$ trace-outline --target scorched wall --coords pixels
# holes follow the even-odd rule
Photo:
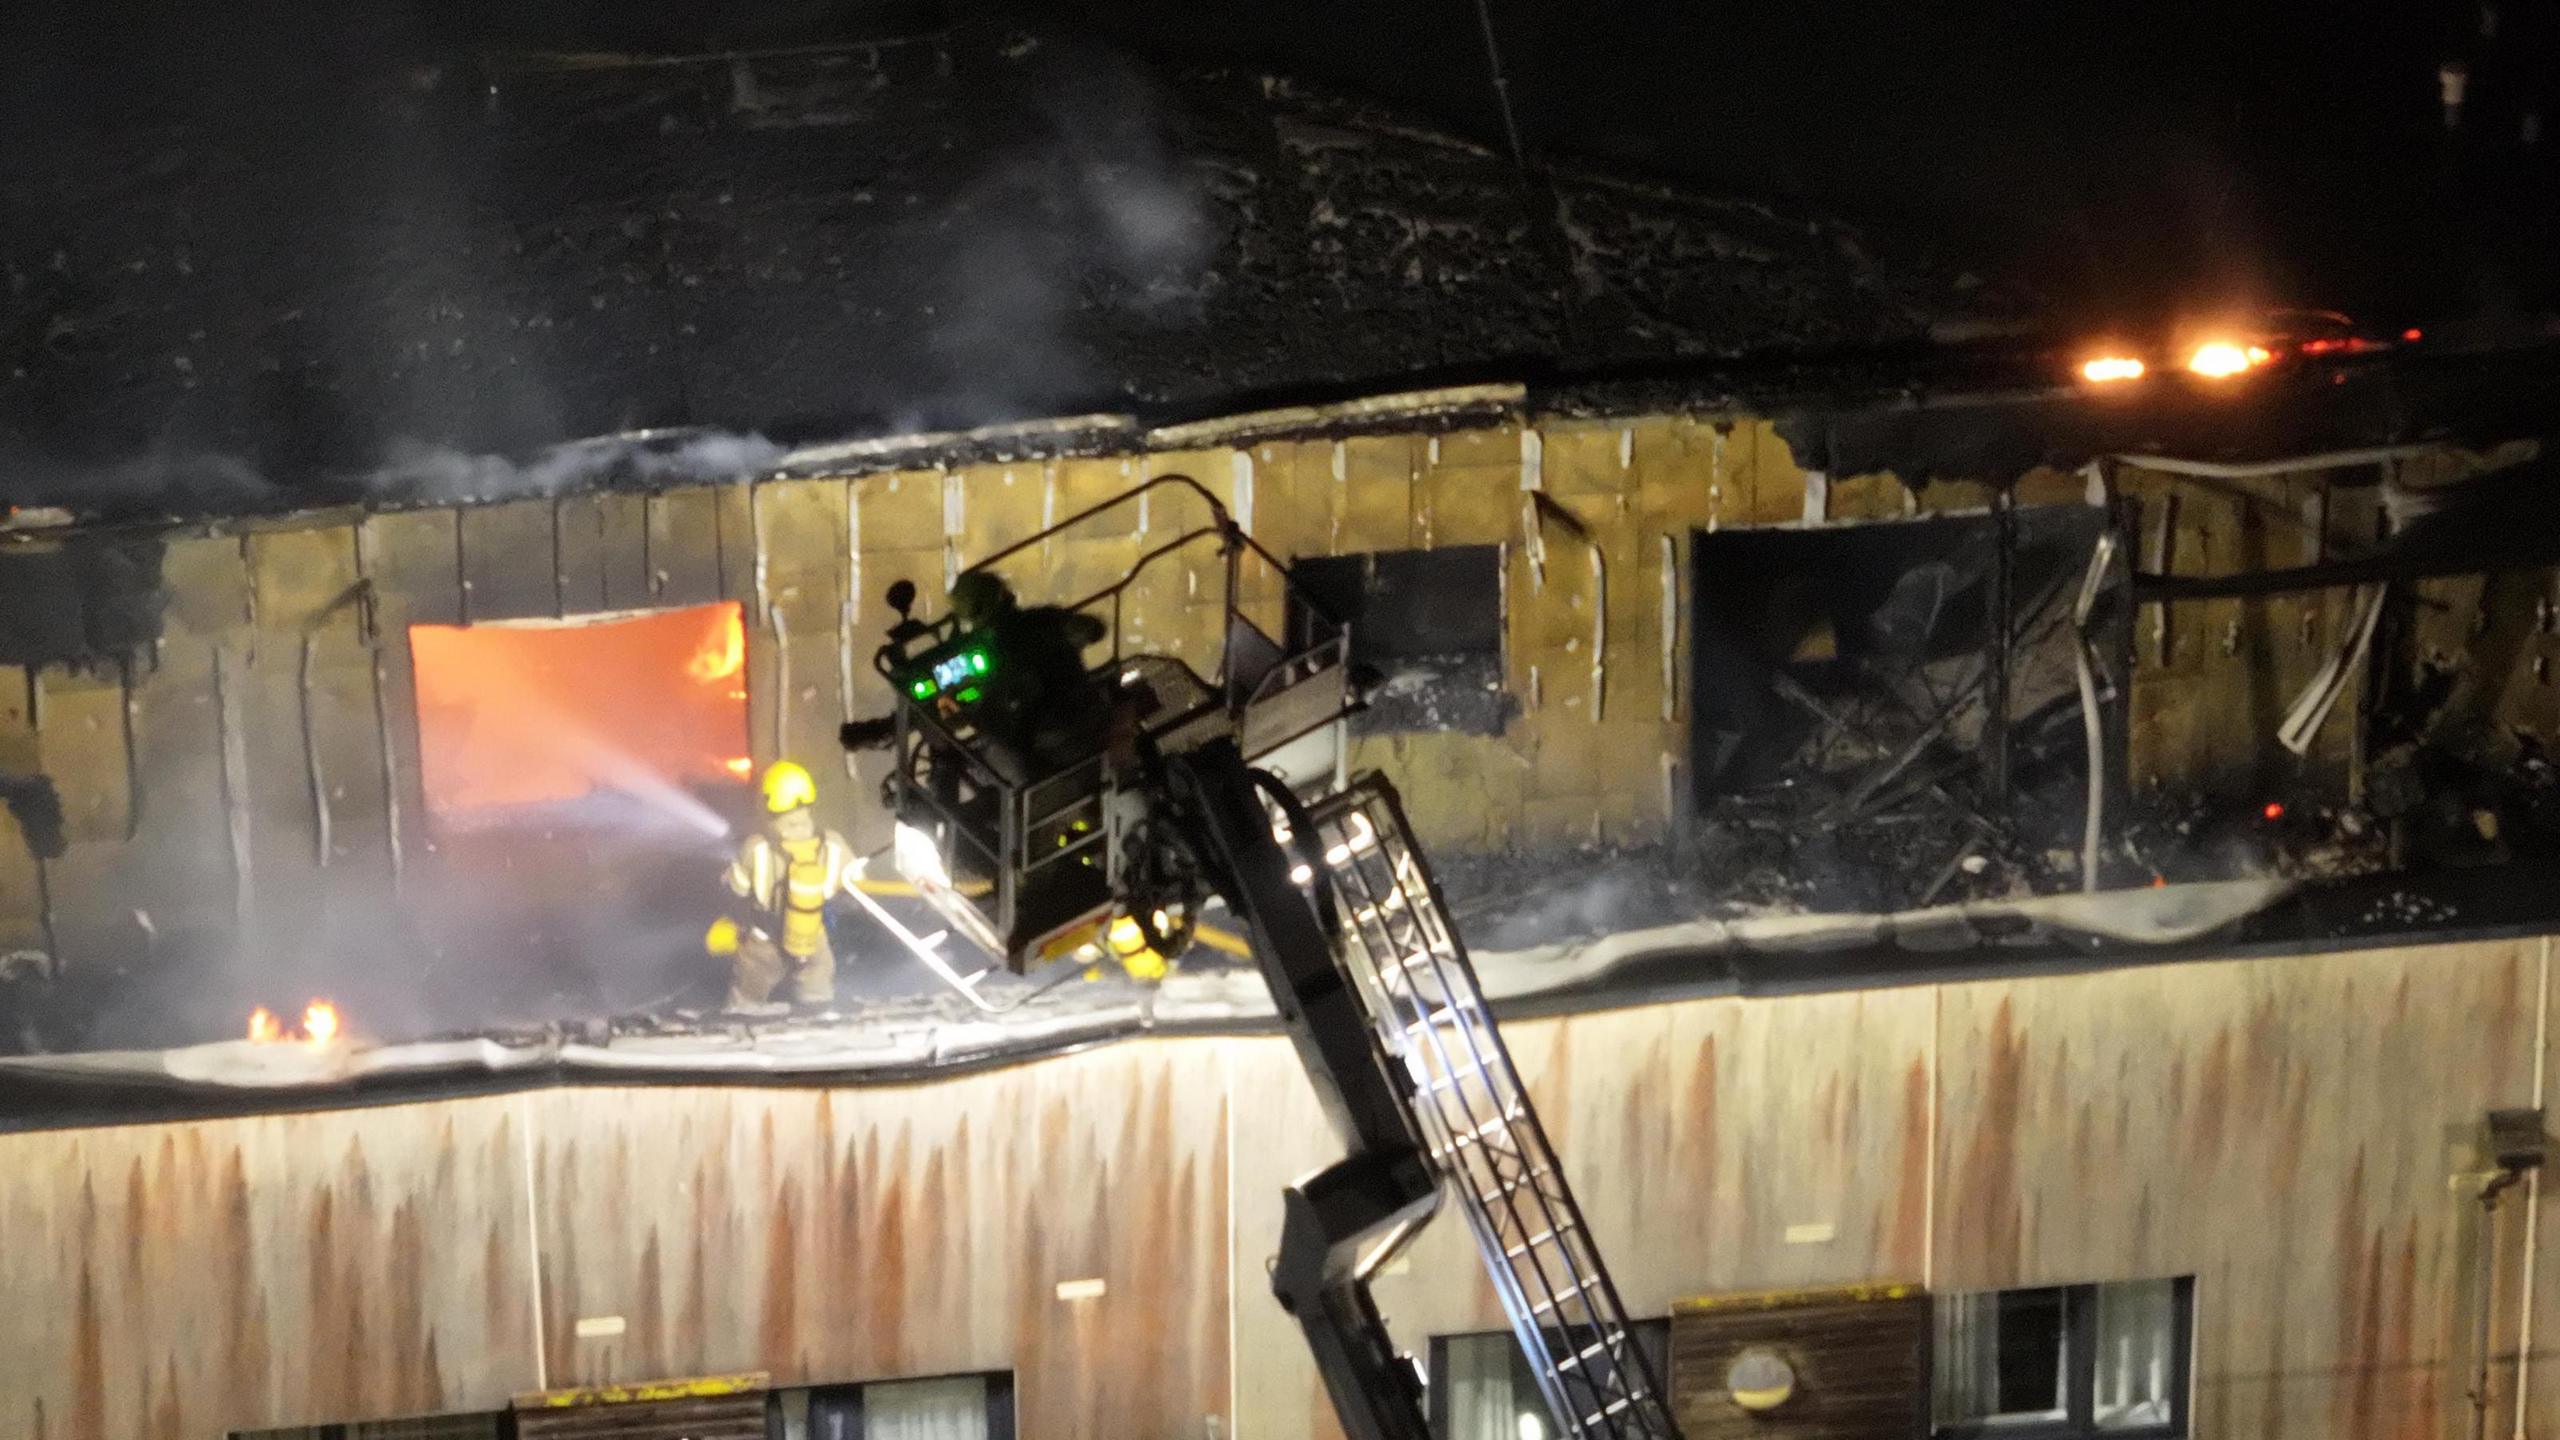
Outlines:
[[[73,551],[141,547],[158,570],[138,587],[158,629],[135,644],[77,641],[0,664],[0,767],[52,776],[68,809],[69,853],[44,862],[0,834],[0,948],[48,944],[74,986],[112,976],[127,996],[218,972],[239,980],[331,963],[351,943],[385,944],[383,925],[443,864],[423,799],[409,625],[580,616],[731,600],[745,613],[751,758],[823,761],[822,808],[861,843],[882,839],[875,767],[835,761],[837,721],[886,707],[868,658],[890,617],[880,597],[900,577],[934,597],[956,569],[1152,475],[1196,476],[1274,553],[1293,558],[1468,545],[1498,546],[1501,624],[1500,734],[1423,729],[1361,737],[1352,759],[1399,782],[1423,840],[1442,853],[1661,839],[1688,793],[1690,535],[1729,527],[1873,521],[1981,508],[1987,485],[1937,481],[1915,495],[1890,475],[1809,478],[1767,421],[1660,414],[1609,421],[1523,416],[1332,438],[1233,438],[1128,456],[1037,458],[700,487],[21,540],[0,561],[20,567]],[[2344,634],[2348,591],[2149,607],[2136,617],[2127,766],[2137,785],[2343,783],[2352,718],[2342,709],[2299,763],[2269,743],[2285,706]],[[2197,485],[2128,470],[2118,476],[2142,564],[2178,575],[2302,561],[2372,517],[2372,491],[2337,493],[2315,476]],[[2461,671],[2459,698],[2500,734],[2560,732],[2560,689],[2539,682],[2560,642],[2534,620],[2542,577],[2525,576],[2429,609],[2428,627],[2486,626],[2499,643]],[[1012,572],[1028,595],[1063,599],[1115,582],[1140,553],[1203,518],[1169,492],[1023,557]],[[1207,660],[1219,575],[1197,560],[1153,570],[1129,595],[1131,642]],[[2038,471],[2021,481],[2021,504],[2084,504],[2083,477]],[[1277,578],[1248,566],[1244,596],[1259,620],[1279,624]],[[227,1031],[247,1005],[206,996]],[[168,1043],[165,1022],[112,1043]]]

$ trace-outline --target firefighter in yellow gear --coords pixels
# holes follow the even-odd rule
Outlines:
[[[780,761],[764,772],[760,785],[767,823],[741,843],[724,876],[735,901],[729,914],[712,924],[705,947],[733,960],[728,1009],[749,1012],[773,1009],[773,993],[788,980],[792,999],[808,1005],[833,999],[835,963],[825,924],[825,907],[859,879],[861,861],[841,834],[819,828],[813,812],[817,790],[810,772],[794,762]]]

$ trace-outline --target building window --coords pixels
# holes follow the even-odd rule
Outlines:
[[[1432,1433],[1439,1440],[1555,1440],[1560,1434],[1537,1384],[1534,1369],[1511,1331],[1435,1336],[1430,1347],[1428,1400]],[[1630,1333],[1659,1381],[1666,1373],[1669,1335],[1668,1321],[1642,1321],[1631,1324]]]
[[[478,1028],[572,1015],[620,1014],[677,996],[680,1003],[713,1003],[727,979],[691,945],[633,944],[631,936],[694,936],[727,898],[716,877],[723,839],[754,815],[747,701],[749,652],[740,605],[722,603],[648,612],[548,620],[410,626],[423,805],[402,815],[404,831],[424,819],[404,880],[400,917],[440,967],[436,1006],[417,1013],[422,1029]],[[395,1002],[358,981],[340,987],[363,1013]],[[330,783],[352,787],[360,777],[329,775]]]
[[[1979,847],[1973,824],[2080,839],[2091,746],[2080,697],[2082,655],[2093,660],[2101,781],[2118,785],[2124,773],[2131,607],[2120,567],[2104,569],[2084,625],[2076,609],[2111,513],[2085,504],[2019,508],[2009,531],[1993,516],[1956,516],[1806,529],[1747,527],[1694,534],[1691,547],[1690,770],[1697,813],[1726,828],[1785,837],[1790,881],[1813,909],[1893,911],[1953,897],[1973,884],[1957,863]],[[1881,844],[1911,862],[1877,865],[1856,859]],[[2007,636],[2005,668],[1985,664],[1994,634]],[[1998,892],[2009,873],[1995,868],[1980,883]],[[2007,768],[1984,763],[1995,752],[2011,756]]]
[[[994,1373],[820,1387],[807,1391],[806,1440],[1015,1440],[1011,1373]]]
[[[2050,1440],[2060,1437],[2184,1437],[2187,1424],[2193,1281],[2177,1278],[1941,1296],[1937,1299],[1933,1389],[1934,1432],[1941,1437],[1997,1436]]]
[[[686,791],[740,782],[749,774],[744,627],[736,602],[644,614],[555,621],[411,626],[424,798],[429,815],[448,826],[573,817],[581,807],[628,807],[639,817],[698,821],[714,834],[721,828]]]
[[[1350,627],[1350,663],[1373,673],[1366,710],[1351,719],[1354,734],[1436,730],[1480,734],[1500,734],[1513,709],[1503,686],[1502,548],[1484,545],[1305,558],[1293,561],[1290,626],[1293,649],[1316,639],[1306,602]]]

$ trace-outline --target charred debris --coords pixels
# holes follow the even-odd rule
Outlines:
[[[1599,988],[1854,984],[1963,967],[2192,954],[2200,944],[2284,946],[2518,928],[2546,922],[2560,840],[2560,771],[2549,752],[2547,638],[2560,624],[2552,464],[2524,424],[2560,386],[2551,355],[2406,353],[2352,367],[2277,376],[2242,395],[2096,396],[2013,369],[2005,386],[1980,385],[1974,354],[1941,359],[1944,389],[1884,385],[1870,368],[1797,366],[1784,393],[1758,395],[1806,471],[1803,522],[1701,530],[1689,537],[1687,750],[1672,774],[1674,823],[1660,844],[1444,850],[1441,879],[1475,947],[1519,971],[1513,1003]],[[30,528],[0,540],[8,664],[96,671],[146,664],[170,594],[151,525]],[[1296,438],[1731,410],[1740,372],[1713,365],[1442,391],[1424,403],[1314,406],[1221,423],[1220,434]],[[741,452],[736,480],[1145,451],[1196,437],[1119,415]],[[1500,733],[1504,711],[1436,693],[1477,675],[1443,622],[1372,680],[1372,705],[1398,728]],[[636,488],[712,480],[726,454],[676,433],[584,443],[572,452],[616,457],[602,472],[536,458],[581,486]],[[646,1006],[563,993],[557,1013],[627,1016],[570,1025],[566,1043],[726,1033],[708,1001],[681,988]],[[1069,1007],[1097,1026],[1257,1024],[1213,994],[1160,1014],[1115,989]],[[2222,695],[2198,658],[2247,658],[2287,646],[2303,679]],[[1410,606],[1427,615],[1434,585],[1469,585],[1463,546],[1412,570]],[[860,1012],[940,1023],[912,996],[860,999]],[[54,989],[48,968],[23,957],[7,983],[31,1002]],[[2189,711],[2237,729],[2207,744],[2179,728]],[[37,1018],[19,1048],[62,1048]],[[716,457],[652,469],[631,454]],[[1950,505],[1941,487],[1970,483],[1980,503]],[[1196,966],[1214,990],[1221,960]]]
[[[1443,881],[1478,948],[1560,964],[1555,984],[1855,982],[1995,952],[2013,959],[2198,943],[2046,905],[2058,897],[2264,879],[2249,911],[2216,918],[2217,942],[2277,945],[2547,922],[2560,829],[2548,637],[2560,632],[2560,524],[2546,436],[2560,377],[2552,348],[2411,346],[2296,367],[2234,391],[2179,384],[2094,392],[2021,299],[1896,266],[1832,223],[1601,174],[1521,172],[1508,157],[1367,104],[1271,76],[1133,74],[1044,36],[961,28],[849,46],[664,59],[512,53],[433,61],[337,95],[364,141],[271,165],[184,115],[0,157],[7,185],[52,221],[0,236],[12,307],[0,348],[0,666],[107,674],[148,665],[170,596],[157,531],[342,506],[367,511],[1162,448],[1194,422],[1273,405],[1272,437],[1646,415],[1772,418],[1806,480],[1801,522],[1698,531],[1684,613],[1689,747],[1670,777],[1671,838],[1659,844],[1444,854]],[[1371,704],[1408,727],[1498,732],[1507,716],[1481,669],[1420,645],[1377,674]],[[16,1048],[62,1049],[49,955],[0,955]],[[2283,646],[2307,663],[2284,695],[2223,696],[2180,666]],[[386,153],[401,181],[316,236],[282,223]],[[0,750],[0,787],[30,838],[58,826],[59,796]],[[572,1027],[587,1038],[698,1027],[681,998],[655,1015]],[[1659,938],[1609,980],[1572,959],[1630,933]],[[150,177],[119,205],[79,203],[103,174]],[[1422,415],[1357,399],[1429,387],[1445,398]],[[2211,750],[2209,764],[2147,763],[2164,745]],[[1868,917],[1784,934],[1761,920]],[[2194,723],[2238,728],[2199,748]]]
[[[17,223],[0,240],[10,322],[0,330],[0,500],[102,513],[226,513],[540,489],[574,482],[522,458],[585,436],[713,426],[789,446],[855,434],[948,430],[1094,410],[1170,420],[1418,376],[1518,378],[1525,369],[1890,348],[2017,318],[2017,302],[1881,259],[1848,227],[1767,207],[1596,172],[1523,173],[1510,157],[1387,109],[1283,77],[1232,71],[1148,71],[1064,37],[965,20],[914,34],[818,47],[646,56],[507,50],[391,54],[296,97],[309,122],[265,125],[180,89],[124,124],[64,123],[55,145],[14,147],[0,168]]]

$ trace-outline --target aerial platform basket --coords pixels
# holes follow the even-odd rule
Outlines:
[[[1107,516],[1139,516],[1196,501],[1203,520],[1144,550],[1120,579],[1062,607],[1094,616],[1107,627],[1108,654],[1090,673],[1119,723],[1109,743],[1069,763],[1041,770],[993,751],[972,721],[998,658],[951,620],[901,622],[874,661],[897,695],[894,761],[883,795],[899,821],[893,863],[948,924],[1020,972],[1126,916],[1152,950],[1179,950],[1202,896],[1160,837],[1149,835],[1143,806],[1114,803],[1137,767],[1217,738],[1235,738],[1249,762],[1313,793],[1342,779],[1344,717],[1348,710],[1347,632],[1290,578],[1288,565],[1248,536],[1217,497],[1189,476],[1167,474],[1063,519],[969,567],[990,572],[1053,541],[1101,532]],[[1217,656],[1205,671],[1180,656],[1131,645],[1126,606],[1144,579],[1208,560],[1223,592],[1188,602],[1217,608]],[[1242,599],[1247,561],[1266,565],[1290,601],[1280,636],[1252,620]]]

